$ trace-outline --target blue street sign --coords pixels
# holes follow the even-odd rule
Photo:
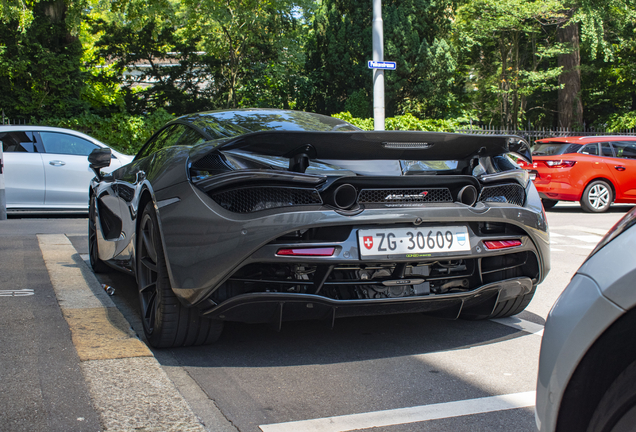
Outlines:
[[[371,69],[378,69],[395,70],[396,68],[396,62],[384,61],[368,61],[368,68]]]

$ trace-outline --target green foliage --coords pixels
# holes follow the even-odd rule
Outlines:
[[[353,117],[350,112],[347,111],[338,113],[332,115],[332,117],[338,118],[345,121],[350,123],[359,128],[365,130],[374,130],[374,118],[363,118]]]
[[[139,139],[147,113],[184,114],[190,112],[231,107],[275,107],[347,115],[362,128],[372,129],[372,71],[366,66],[372,55],[372,3],[352,0],[4,0],[0,2],[0,107],[13,120],[65,119],[86,129],[121,131],[114,138],[124,148]],[[632,0],[383,0],[384,58],[397,62],[397,70],[385,72],[386,129],[451,130],[461,123],[459,116],[506,128],[553,127],[558,117],[557,93],[563,94],[564,75],[557,62],[576,53],[572,46],[556,42],[559,30],[577,25],[580,33],[581,87],[585,124],[620,128],[630,124],[636,105],[636,9]]]
[[[419,119],[408,112],[407,114],[390,117],[385,119],[385,130],[423,131],[454,132],[462,126],[462,121],[457,119],[451,120],[425,119]],[[374,118],[360,118],[354,117],[348,112],[340,112],[331,116],[348,122],[364,130],[374,130]]]
[[[143,144],[161,127],[174,117],[163,109],[159,109],[147,116],[117,113],[109,117],[103,117],[93,114],[86,113],[76,117],[66,118],[47,118],[39,123],[44,125],[67,128],[83,132],[126,154],[136,154]]]
[[[567,52],[567,47],[557,45],[554,41],[556,25],[564,21],[566,16],[561,12],[563,6],[559,0],[538,0],[531,2],[524,0],[503,0],[495,2],[487,0],[470,0],[458,9],[455,39],[463,54],[469,103],[477,107],[481,121],[511,129],[519,129],[531,110],[548,111],[552,108],[545,105],[546,96],[558,89],[558,77],[562,71],[556,65],[556,56]]]
[[[215,0],[184,0],[187,23],[186,33],[201,37],[199,48],[216,61],[212,75],[219,99],[217,103],[225,107],[236,107],[242,104],[278,102],[288,106],[295,102],[289,97],[295,92],[297,64],[305,60],[297,48],[298,42],[302,43],[301,23],[291,12],[303,4],[293,0],[229,0],[222,2]]]
[[[350,112],[352,116],[364,118],[369,117],[371,114],[370,105],[369,101],[372,100],[372,95],[369,95],[366,90],[364,88],[353,91],[352,93],[345,102],[344,108],[346,112]]]
[[[636,110],[636,23],[635,19],[627,20],[614,19],[607,22],[605,28],[605,42],[611,51],[610,59],[599,57],[585,62],[582,66],[582,97],[584,104],[585,116],[589,123],[600,126],[608,123],[615,131],[621,128],[619,119],[625,115],[629,116],[629,112]],[[591,58],[593,54],[586,49],[584,57]]]
[[[447,116],[455,99],[452,93],[456,63],[453,50],[445,39],[450,32],[452,5],[451,0],[433,2],[425,0],[384,0],[382,8],[384,25],[385,59],[397,62],[397,70],[385,72],[385,102],[388,115],[399,114],[416,105],[405,105],[405,101],[417,102],[418,115]],[[306,67],[310,82],[311,92],[305,106],[310,110],[323,113],[332,113],[350,109],[358,113],[371,113],[372,71],[368,69],[367,62],[372,56],[372,2],[360,2],[353,0],[323,0],[316,14],[309,42]],[[360,95],[367,95],[366,105],[361,99]]]
[[[30,17],[27,21],[24,14],[12,20],[14,14],[4,15],[0,23],[0,106],[9,117],[16,119],[26,119],[32,116],[69,116],[78,114],[87,107],[79,97],[84,84],[81,69],[82,46],[77,37],[73,36],[71,27],[66,23],[67,13],[75,10],[71,5],[67,5],[63,2],[36,2],[24,11]]]
[[[636,111],[632,111],[624,114],[615,114],[611,115],[608,124],[608,132],[618,132],[622,131],[636,128]]]

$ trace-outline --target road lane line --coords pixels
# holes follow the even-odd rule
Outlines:
[[[412,423],[505,410],[529,407],[535,406],[535,391],[525,392],[487,397],[405,408],[323,418],[265,425],[260,425],[259,428],[264,432],[340,432]]]
[[[541,336],[543,335],[544,327],[543,325],[538,324],[525,320],[515,317],[508,317],[506,318],[497,318],[491,319],[491,321],[511,327],[521,331]]]
[[[594,235],[570,235],[567,237],[574,239],[584,242],[589,243],[593,243],[595,244],[599,242],[602,238],[602,236]]]

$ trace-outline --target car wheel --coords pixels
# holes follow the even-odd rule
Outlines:
[[[633,431],[636,423],[636,362],[634,362],[623,371],[610,386],[601,399],[593,414],[587,429],[588,432],[624,432]]]
[[[89,210],[88,227],[89,251],[89,260],[91,267],[95,273],[105,273],[110,271],[110,267],[101,260],[99,258],[96,226],[97,222],[96,203],[95,196],[91,194]]]
[[[492,313],[488,318],[500,318],[512,316],[520,313],[525,309],[532,299],[536,290],[536,285],[533,285],[532,290],[527,294],[518,296],[514,298],[497,303]]]
[[[553,208],[558,202],[558,200],[542,199],[542,203],[545,210],[547,210]]]
[[[151,346],[158,348],[200,345],[212,343],[219,338],[223,328],[223,321],[212,320],[202,316],[197,308],[187,308],[182,305],[172,290],[158,225],[157,217],[152,201],[146,205],[141,217],[137,238],[136,254],[137,258],[137,273],[142,322],[146,339]]]
[[[607,182],[600,180],[590,183],[584,190],[580,203],[584,211],[597,213],[604,212],[608,210],[613,200],[613,195],[611,187]]]

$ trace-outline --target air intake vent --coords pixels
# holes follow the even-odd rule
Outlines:
[[[523,206],[525,199],[525,190],[520,184],[503,184],[499,185],[487,186],[483,188],[479,197],[478,201],[485,202],[491,202],[506,203],[521,206]]]
[[[250,213],[269,209],[296,206],[323,204],[317,191],[313,189],[308,189],[277,187],[256,187],[254,188],[244,188],[210,194],[210,197],[226,210],[237,213]]]
[[[411,205],[422,203],[438,203],[453,202],[451,194],[448,188],[420,188],[418,189],[365,189],[361,191],[358,201],[361,204]]]
[[[202,158],[192,164],[192,169],[202,171],[227,171],[231,169],[221,155],[217,154],[208,154]]]

